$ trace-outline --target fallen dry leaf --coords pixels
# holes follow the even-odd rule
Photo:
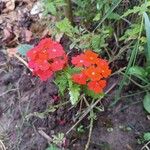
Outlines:
[[[10,48],[6,50],[8,51],[7,52],[9,57],[13,57],[17,52],[17,48]]]
[[[61,38],[63,37],[64,33],[59,33],[61,34],[56,34],[55,39],[57,42],[60,42]]]
[[[4,40],[5,40],[9,38],[10,38],[11,34],[11,33],[6,27],[3,31],[4,36]]]
[[[24,32],[25,36],[25,40],[26,42],[30,42],[32,37],[32,32],[26,29],[25,30]]]
[[[6,7],[3,11],[3,12],[7,12],[11,11],[15,9],[15,0],[6,0],[3,2],[6,2]]]
[[[48,27],[46,28],[45,29],[42,34],[42,38],[48,36],[46,35],[51,35],[51,32],[49,28]]]

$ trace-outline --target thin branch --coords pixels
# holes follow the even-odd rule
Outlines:
[[[94,115],[93,110],[91,110],[90,115],[91,116],[90,121],[90,127],[89,132],[88,139],[87,143],[85,147],[85,150],[88,150],[90,143],[92,134],[93,126],[94,119],[93,115],[93,113]]]
[[[95,103],[90,105],[85,111],[83,114],[75,124],[66,132],[66,135],[70,133],[80,122],[85,118],[83,117],[86,117],[89,112],[103,99],[101,98],[99,99],[95,102]],[[116,86],[116,83],[115,83],[104,93],[107,94]]]
[[[18,55],[17,54],[13,54],[14,56],[15,57],[20,61],[32,72],[33,70],[28,67],[28,63],[24,60]]]

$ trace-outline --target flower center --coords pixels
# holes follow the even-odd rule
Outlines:
[[[95,75],[95,72],[92,72],[92,75]]]

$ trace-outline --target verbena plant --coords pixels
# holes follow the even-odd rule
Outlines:
[[[121,0],[71,0],[41,0],[44,10],[44,15],[46,16],[50,14],[50,16],[55,18],[53,22],[48,22],[48,26],[51,31],[51,38],[46,38],[41,40],[37,46],[31,46],[26,44],[18,46],[18,51],[25,56],[27,52],[28,66],[34,75],[38,76],[43,81],[53,78],[55,83],[58,87],[60,96],[65,97],[69,95],[71,104],[75,106],[79,103],[82,105],[83,100],[86,106],[77,122],[67,133],[69,133],[85,116],[90,113],[90,128],[89,137],[90,139],[93,121],[96,118],[93,110],[107,92],[103,92],[107,82],[107,78],[111,75],[111,70],[109,67],[110,62],[113,64],[117,59],[127,60],[128,62],[124,72],[117,70],[114,74],[119,73],[123,74],[123,79],[120,84],[119,89],[116,95],[116,101],[112,104],[115,104],[120,98],[120,94],[123,87],[127,80],[128,79],[141,88],[147,93],[144,99],[144,107],[150,114],[150,102],[149,98],[150,84],[150,28],[149,18],[148,17],[150,4],[149,0],[141,1],[133,0],[131,3],[138,5],[130,9],[127,2],[127,4]],[[57,37],[61,36],[64,35],[68,37],[69,45],[69,50],[75,50],[76,54],[73,56],[67,54],[68,49],[64,50],[61,44],[58,42]],[[139,56],[145,53],[146,58],[146,62],[141,65],[136,61]],[[85,149],[87,149],[89,145],[89,140],[88,141]],[[140,80],[140,82],[136,83],[136,79]],[[146,28],[146,37],[145,34],[145,30]]]
[[[41,40],[38,45],[28,51],[27,50],[28,65],[31,70],[32,70],[33,74],[39,76],[42,81],[45,81],[53,76],[53,74],[56,74],[56,80],[53,81],[58,85],[61,96],[62,94],[63,96],[67,89],[69,92],[70,98],[72,105],[76,105],[79,100],[79,97],[81,93],[91,96],[93,99],[98,98],[103,95],[103,89],[106,85],[106,81],[105,79],[109,77],[111,73],[111,70],[109,69],[109,65],[107,61],[101,58],[95,53],[90,50],[86,50],[85,52],[71,58],[72,65],[69,65],[67,56],[62,46],[57,42],[49,38],[44,38],[46,39]]]

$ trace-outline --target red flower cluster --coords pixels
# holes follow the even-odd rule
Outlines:
[[[95,53],[90,50],[86,50],[84,54],[83,53],[77,56],[72,58],[72,64],[76,66],[74,67],[81,67],[82,69],[82,71],[81,72],[77,74],[73,74],[72,76],[72,80],[76,83],[83,85],[86,85],[87,83],[88,88],[96,93],[102,93],[103,91],[103,89],[106,85],[106,81],[105,79],[111,74],[111,70],[109,69],[109,65],[107,61],[98,57],[98,54]]]
[[[54,41],[53,40],[49,38],[44,38],[46,39],[41,40],[37,46],[27,52],[27,56],[29,61],[28,64],[31,69],[33,69],[34,74],[39,76],[41,80],[45,81],[46,80],[53,75],[53,73],[57,71],[62,70],[67,62],[67,57],[63,48],[58,42]]]

